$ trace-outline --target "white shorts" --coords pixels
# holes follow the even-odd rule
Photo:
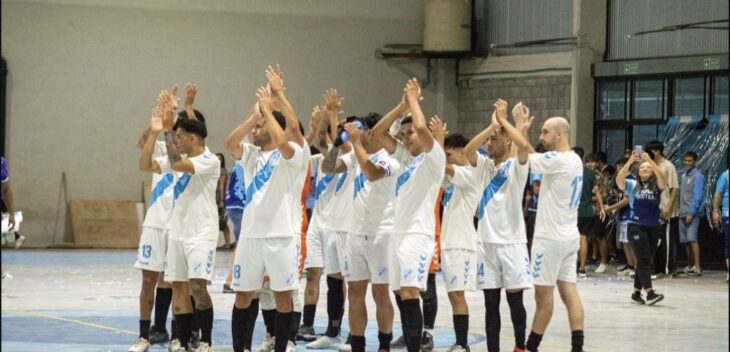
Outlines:
[[[619,223],[619,242],[622,243],[629,243],[627,236],[627,227],[628,223],[626,221],[622,221],[620,222]]]
[[[346,248],[344,259],[343,274],[346,281],[356,281],[369,280],[373,284],[388,284],[389,280],[388,273],[388,257],[389,241],[390,235],[373,235],[363,236],[350,234],[347,239]]]
[[[170,239],[168,243],[168,248],[166,259],[164,281],[169,282],[186,282],[192,279],[204,279],[211,283],[213,276],[216,252],[217,240],[202,239],[194,238],[185,240]],[[211,236],[204,236],[210,239]]]
[[[543,286],[554,286],[558,280],[562,281],[576,283],[577,254],[580,244],[579,238],[568,241],[552,240],[541,238],[534,238],[532,245],[532,276],[534,285]]]
[[[260,309],[265,310],[276,310],[276,302],[271,289],[269,280],[265,280],[259,293],[259,303]],[[291,291],[293,311],[296,312],[302,312],[303,305],[299,293],[299,289]]]
[[[326,236],[325,259],[324,273],[327,275],[337,273],[342,273],[345,264],[344,260],[345,256],[347,243],[349,236],[347,232],[339,231],[332,231]]]
[[[241,236],[236,247],[231,288],[236,291],[259,291],[262,287],[264,276],[268,275],[270,282],[270,286],[273,291],[285,291],[294,290],[299,287],[298,273],[301,251],[298,237],[278,238],[250,238]]]
[[[165,267],[165,261],[168,244],[168,231],[169,230],[149,227],[143,227],[140,239],[136,261],[134,267],[139,269],[158,272],[164,271]]]
[[[441,252],[441,265],[447,292],[474,290],[476,286],[476,272],[475,268],[477,263],[477,255],[476,251],[463,249],[443,249]]]
[[[478,288],[482,290],[503,288],[508,289],[525,289],[533,287],[530,272],[530,260],[526,244],[508,244],[480,243],[477,273],[477,278]]]
[[[435,240],[433,236],[428,234],[398,234],[391,237],[390,255],[388,256],[389,262],[389,282],[391,290],[398,290],[402,287],[418,287],[422,292],[426,290],[429,268],[435,248]]]
[[[309,228],[307,232],[306,240],[307,254],[304,265],[304,269],[315,268],[324,268],[325,266],[327,255],[326,256],[329,237],[329,232],[320,228]]]

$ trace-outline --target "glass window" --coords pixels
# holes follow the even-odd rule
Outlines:
[[[654,140],[658,138],[658,125],[654,124],[647,125],[633,125],[633,135],[632,145],[644,145],[648,142]]]
[[[626,81],[610,81],[599,83],[598,104],[598,120],[624,120],[626,117]]]
[[[664,119],[666,112],[666,92],[665,85],[663,80],[639,80],[635,82],[634,112],[633,117],[635,119]]]
[[[674,100],[674,116],[686,116],[690,115],[695,116],[704,116],[705,86],[705,81],[703,77],[698,78],[680,79],[675,79]]]
[[[598,131],[598,150],[607,154],[607,163],[612,164],[621,157],[625,148],[626,140],[626,131],[622,128],[603,128]]]
[[[728,76],[719,76],[714,78],[714,95],[713,108],[712,113],[718,115],[724,114],[728,114],[729,107],[728,98]]]

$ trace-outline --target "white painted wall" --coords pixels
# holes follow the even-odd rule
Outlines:
[[[346,114],[361,114],[373,111],[384,112],[398,101],[408,71],[425,76],[425,61],[386,62],[375,59],[374,50],[386,43],[420,43],[423,7],[419,0],[334,1],[326,0],[292,1],[218,1],[166,0],[152,1],[70,0],[20,1],[2,1],[2,53],[9,65],[6,146],[17,208],[24,211],[28,245],[49,245],[55,232],[59,242],[64,238],[65,205],[58,203],[62,171],[67,174],[69,199],[141,200],[141,182],[150,176],[136,170],[139,152],[133,144],[146,123],[158,91],[174,83],[195,82],[199,90],[196,107],[207,116],[209,133],[208,144],[213,151],[221,151],[223,140],[253,102],[255,88],[264,83],[263,69],[270,63],[281,63],[286,75],[287,92],[302,120],[308,121],[312,106],[320,102],[323,89],[336,86],[344,97]],[[440,75],[448,92],[433,96],[434,83],[425,93],[424,112],[458,115],[456,86],[443,68]]]

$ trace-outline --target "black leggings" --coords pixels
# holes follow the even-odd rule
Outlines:
[[[653,261],[660,239],[664,236],[663,226],[648,226],[633,224],[628,224],[628,239],[634,249],[636,256],[636,263],[634,283],[634,288],[638,290],[644,289],[651,290],[652,286],[651,276],[654,265]]]

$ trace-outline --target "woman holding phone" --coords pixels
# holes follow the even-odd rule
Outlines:
[[[632,301],[638,304],[646,304],[653,305],[662,300],[664,296],[655,292],[652,286],[651,276],[653,265],[653,260],[659,241],[664,233],[663,224],[660,218],[660,198],[662,190],[665,186],[665,175],[648,155],[641,149],[636,148],[632,156],[621,169],[616,176],[616,181],[618,188],[624,191],[629,198],[628,238],[636,253],[636,265],[634,283],[634,291],[631,297]],[[633,164],[640,162],[637,180],[626,179]],[[642,297],[641,292],[642,288],[646,293],[646,302]]]

